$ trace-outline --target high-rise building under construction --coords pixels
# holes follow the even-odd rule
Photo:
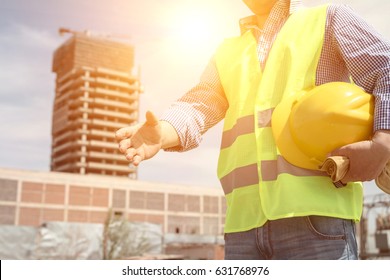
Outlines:
[[[135,179],[137,175],[136,168],[130,166],[123,156],[118,153],[118,146],[113,135],[117,129],[137,122],[138,118],[140,86],[139,77],[132,74],[132,70],[134,63],[134,48],[130,45],[97,36],[91,36],[86,33],[75,32],[71,31],[73,35],[54,52],[52,71],[56,73],[56,90],[53,108],[51,170],[56,171],[83,174],[99,174],[121,176],[128,176]]]

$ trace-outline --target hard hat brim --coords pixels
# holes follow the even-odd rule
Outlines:
[[[292,133],[290,129],[289,120],[292,108],[296,102],[305,95],[306,92],[303,91],[283,99],[276,107],[273,112],[272,119],[272,130],[276,145],[278,147],[279,151],[288,162],[296,166],[307,169],[317,170],[321,162],[313,158],[309,158],[296,144],[295,146],[295,141],[292,136]]]

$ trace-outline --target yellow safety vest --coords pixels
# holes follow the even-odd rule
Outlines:
[[[241,36],[225,40],[216,53],[216,64],[229,106],[226,113],[218,167],[218,174],[226,196],[227,204],[225,232],[239,232],[262,226],[266,221],[290,217],[313,215],[337,217],[358,221],[361,217],[363,193],[361,183],[350,183],[344,188],[335,188],[330,178],[322,172],[299,168],[290,164],[279,154],[272,135],[271,118],[274,107],[285,97],[290,96],[302,90],[315,86],[317,66],[323,45],[326,20],[327,6],[301,10],[291,15],[281,30],[271,49],[264,71],[261,70],[256,51],[257,43],[251,31],[248,31]]]

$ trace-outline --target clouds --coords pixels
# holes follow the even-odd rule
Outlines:
[[[40,102],[43,95],[38,91],[51,91],[53,87],[49,88],[53,81],[47,78],[50,74],[51,66],[51,54],[56,45],[60,42],[45,31],[37,30],[25,25],[19,24],[11,24],[8,29],[1,34],[0,39],[0,59],[2,63],[0,70],[0,83],[2,84],[0,95],[2,103],[14,103],[14,105],[37,105],[33,102],[38,99]]]
[[[59,40],[45,30],[35,29],[21,23],[12,22],[2,29],[0,40],[0,59],[1,63],[0,72],[0,116],[1,120],[0,129],[0,161],[2,166],[11,167],[44,170],[48,169],[50,154],[50,125],[52,102],[54,95],[54,77],[51,73],[51,54],[54,48],[59,44]]]
[[[52,80],[47,79],[51,70],[51,55],[53,51],[59,44],[60,40],[44,30],[35,29],[29,26],[18,23],[10,23],[7,29],[3,30],[0,37],[0,60],[2,64],[0,68],[0,82],[2,86],[0,92],[1,104],[5,103],[10,104],[13,100],[14,105],[29,103],[30,107],[32,102],[37,99],[41,100],[42,94],[37,91],[49,91],[54,88],[48,86],[52,84]]]
[[[49,30],[40,29],[36,29],[30,26],[20,23],[14,22],[9,23],[7,32],[4,32],[2,37],[0,38],[0,42],[3,44],[11,45],[11,43],[14,47],[29,48],[50,51],[56,48],[59,44],[60,40],[47,31]]]

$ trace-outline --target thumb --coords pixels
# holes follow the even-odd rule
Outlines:
[[[150,111],[147,111],[146,114],[146,125],[154,126],[158,125],[159,121],[155,115],[155,114]]]

